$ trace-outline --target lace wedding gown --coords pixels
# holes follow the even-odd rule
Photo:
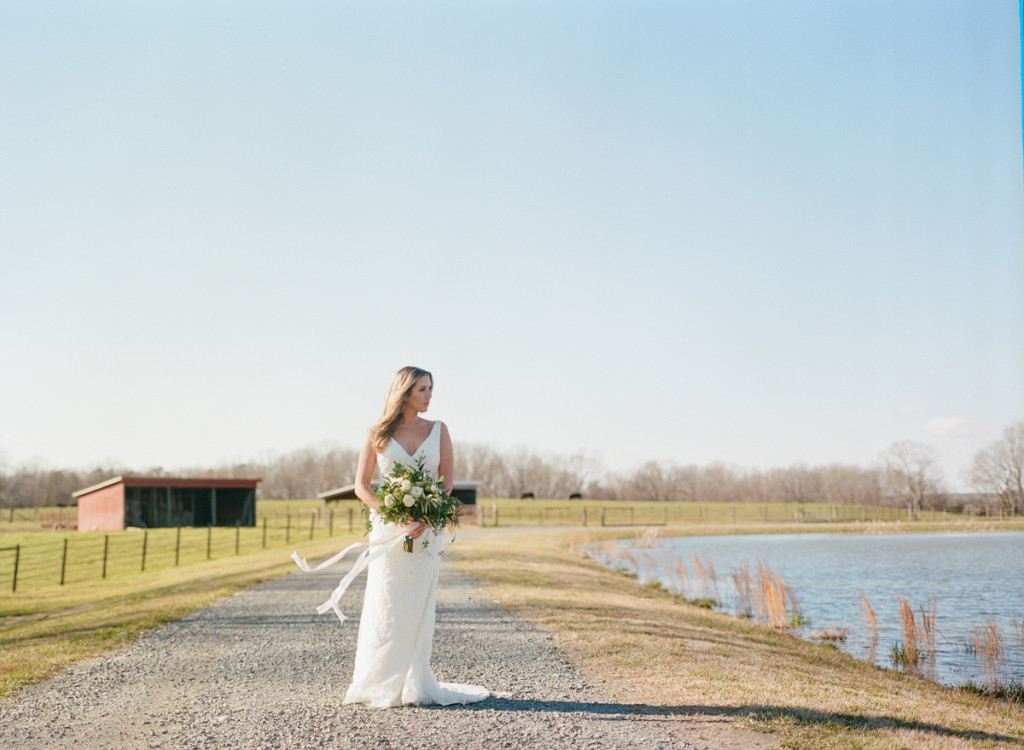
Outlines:
[[[413,553],[404,552],[400,541],[391,544],[369,563],[363,607],[360,621],[353,679],[343,703],[363,703],[375,707],[389,707],[412,704],[416,705],[468,703],[480,701],[490,696],[486,689],[478,686],[438,682],[430,666],[435,618],[436,590],[444,538],[428,529],[414,544]],[[425,468],[436,477],[439,469],[441,422],[436,420],[429,435],[411,457],[393,438],[376,459],[382,475],[389,475],[396,461],[414,467],[421,458]],[[394,535],[397,527],[383,522],[375,512],[371,512],[370,543]]]

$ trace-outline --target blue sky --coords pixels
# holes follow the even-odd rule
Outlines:
[[[3,3],[0,15],[0,449],[9,461],[82,466],[109,459],[142,467],[219,463],[331,440],[354,446],[378,414],[390,373],[409,362],[434,370],[437,381],[433,410],[459,439],[563,453],[588,450],[617,470],[651,459],[761,467],[840,462],[868,464],[896,440],[917,440],[940,450],[949,480],[1009,422],[1024,418],[1024,212],[1019,8],[1017,2],[715,2]]]

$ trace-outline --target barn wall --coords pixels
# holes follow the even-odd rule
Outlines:
[[[78,497],[78,527],[80,531],[97,531],[120,530],[124,529],[124,487],[123,483],[118,483]]]

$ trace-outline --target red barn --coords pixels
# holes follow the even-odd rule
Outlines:
[[[119,530],[131,527],[145,528],[183,526],[255,526],[255,491],[260,479],[117,477],[72,493],[78,504],[78,527],[80,531]]]

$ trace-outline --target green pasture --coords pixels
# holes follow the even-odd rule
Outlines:
[[[326,513],[316,512],[317,508],[293,507],[290,512],[275,519],[263,516],[255,527],[196,527],[140,529],[107,532],[49,531],[0,531],[0,595],[53,586],[67,586],[143,574],[318,540],[329,539],[343,534],[362,533],[363,525],[358,512],[351,514],[345,510]]]
[[[497,514],[497,525],[568,525],[603,526],[640,525],[733,525],[794,523],[905,522],[910,520],[906,508],[868,505],[850,505],[822,503],[711,503],[590,500],[519,499],[485,499],[478,503],[485,525],[495,525],[495,510]],[[937,522],[962,519],[960,515],[939,511],[925,510],[915,520]]]
[[[73,530],[78,520],[76,508],[17,509],[0,513],[0,594],[50,586],[66,586],[152,572],[261,551],[303,541],[326,540],[343,533],[360,533],[364,525],[358,501],[327,504],[320,500],[258,500],[256,527],[199,527],[136,529],[112,532],[81,532]],[[726,532],[729,527],[745,528],[789,525],[911,522],[905,508],[815,503],[685,503],[548,499],[483,499],[465,516],[464,523],[486,526],[562,526],[604,528],[649,526],[711,528]],[[942,511],[925,510],[912,523],[963,521],[964,517]]]

